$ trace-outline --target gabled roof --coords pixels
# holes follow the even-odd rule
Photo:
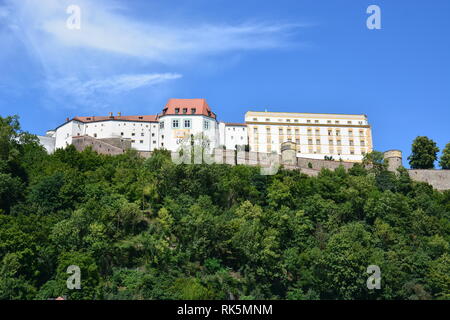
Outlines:
[[[216,119],[216,114],[211,111],[211,109],[205,99],[169,99],[166,105],[163,109],[163,112],[158,116],[160,117],[168,115],[201,115],[209,117]]]

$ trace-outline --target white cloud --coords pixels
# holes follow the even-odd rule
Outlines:
[[[180,74],[166,73],[167,69],[196,65],[198,61],[206,57],[210,59],[219,54],[249,50],[273,49],[290,45],[289,36],[298,29],[299,25],[258,22],[249,22],[235,25],[181,20],[177,23],[162,21],[140,21],[134,18],[128,9],[120,6],[120,2],[109,0],[88,1],[84,0],[6,0],[6,7],[0,7],[0,15],[23,46],[31,57],[37,61],[50,94],[54,96],[61,90],[72,89],[73,95],[78,94],[85,102],[88,95],[94,96],[97,91],[105,91],[118,93],[132,90],[137,88],[180,78]],[[71,30],[67,28],[66,21],[69,16],[66,12],[67,7],[75,3],[81,7],[81,30]]]

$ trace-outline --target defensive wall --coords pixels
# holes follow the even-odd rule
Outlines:
[[[289,142],[282,145],[282,154],[239,151],[219,149],[214,149],[212,155],[203,157],[194,156],[193,163],[200,163],[203,161],[207,163],[215,163],[233,165],[239,164],[257,166],[264,168],[270,168],[281,164],[285,169],[294,170],[298,170],[310,176],[317,176],[322,168],[333,170],[341,166],[348,170],[354,166],[355,162],[316,159],[297,157],[295,151],[295,144]],[[125,139],[118,138],[104,139],[97,139],[87,136],[81,136],[77,137],[73,137],[73,143],[76,149],[80,151],[84,150],[86,147],[91,146],[93,150],[100,154],[116,155],[124,153],[126,150],[131,148],[130,142]],[[408,172],[412,180],[421,182],[425,182],[431,185],[438,190],[450,190],[450,170],[417,170],[409,169]],[[384,157],[388,162],[388,170],[397,173],[397,169],[402,167],[402,152],[399,150],[389,150],[384,153]],[[172,152],[172,159],[183,162],[180,158],[178,152]],[[139,152],[141,156],[147,158],[151,156],[152,152]]]

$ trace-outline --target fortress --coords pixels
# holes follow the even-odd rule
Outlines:
[[[135,149],[144,157],[149,157],[155,149],[165,149],[172,152],[172,159],[176,157],[183,145],[190,142],[200,144],[215,163],[256,165],[266,168],[273,167],[274,163],[282,165],[285,169],[300,170],[307,175],[316,176],[324,167],[333,170],[340,166],[349,169],[356,163],[360,163],[366,153],[373,151],[371,127],[366,115],[260,112],[250,111],[245,114],[245,123],[231,123],[219,122],[205,99],[170,99],[158,115],[127,116],[117,115],[67,118],[65,122],[53,130],[48,131],[45,137],[38,137],[49,153],[56,149],[74,145],[77,150],[83,150],[89,146],[95,151],[101,154],[118,155],[129,149]],[[450,190],[450,170],[408,170],[410,177],[414,180],[430,183],[436,190]],[[402,153],[398,149],[383,153],[388,162],[388,170],[395,172],[402,166]]]

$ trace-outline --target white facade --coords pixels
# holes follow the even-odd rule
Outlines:
[[[217,148],[219,144],[219,135],[218,124],[215,119],[201,115],[167,115],[159,118],[159,133],[160,143],[159,148],[162,148],[173,151],[177,151],[186,139],[189,139],[192,135],[196,138],[199,134],[203,134],[203,139],[208,142],[210,149]]]
[[[75,120],[71,120],[56,129],[55,138],[55,149],[64,148],[72,143],[72,137],[79,136],[90,136],[99,139],[118,138],[131,139],[131,147],[139,151],[152,151],[158,147],[159,139],[159,127],[157,122],[141,122],[131,121],[109,120],[103,120],[96,122],[90,122],[86,123]]]

